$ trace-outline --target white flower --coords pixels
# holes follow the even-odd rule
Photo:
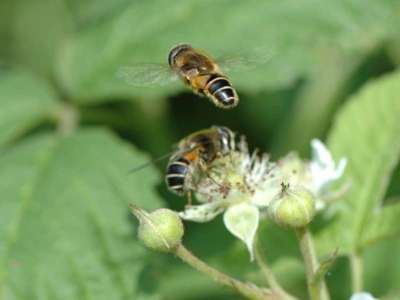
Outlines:
[[[253,260],[253,244],[260,217],[266,215],[272,201],[284,196],[283,188],[292,190],[310,192],[311,199],[317,210],[325,207],[324,197],[328,187],[343,174],[346,163],[346,159],[341,159],[337,167],[336,167],[331,155],[323,143],[318,140],[312,140],[313,157],[310,162],[302,160],[294,153],[289,154],[277,163],[270,162],[266,154],[260,155],[256,152],[250,154],[246,143],[243,138],[238,144],[238,150],[232,152],[227,155],[214,160],[206,173],[198,179],[195,185],[195,195],[197,200],[203,204],[188,207],[178,215],[183,219],[198,222],[208,222],[223,212],[224,226],[234,235],[245,243]]]
[[[291,153],[289,154],[278,162],[282,172],[285,183],[286,183],[293,187],[299,186],[307,189],[311,191],[315,198],[317,212],[326,207],[326,202],[333,193],[330,189],[331,185],[343,175],[347,162],[346,158],[341,158],[337,166],[330,152],[322,142],[316,138],[311,141],[312,155],[312,159],[308,161],[301,160],[296,153]]]
[[[204,204],[187,207],[184,211],[180,213],[181,218],[197,222],[206,222],[212,219],[220,213],[224,213],[223,219],[227,230],[245,243],[253,261],[253,247],[255,235],[257,230],[260,217],[260,210],[266,208],[272,200],[281,190],[281,183],[282,181],[280,171],[276,164],[269,162],[268,155],[263,155],[259,156],[256,152],[249,154],[247,145],[243,139],[239,144],[239,150],[231,152],[229,155],[222,157],[216,159],[212,164],[207,175],[200,179],[196,186],[195,194],[197,199]]]
[[[366,292],[358,292],[360,293],[355,293],[351,296],[350,300],[378,300],[377,298],[373,297],[370,293]]]
[[[312,153],[312,159],[309,164],[312,178],[312,182],[311,187],[312,191],[317,195],[324,191],[332,183],[338,179],[343,175],[347,162],[347,158],[341,158],[337,166],[334,161],[331,154],[324,144],[318,139],[314,139],[311,141]]]

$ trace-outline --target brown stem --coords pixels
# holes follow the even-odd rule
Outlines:
[[[211,267],[201,260],[195,256],[181,244],[176,248],[174,253],[181,259],[195,269],[205,274],[210,277],[217,282],[228,287],[229,287],[249,299],[258,300],[277,300],[282,299],[268,289],[261,288],[253,284],[240,281],[225,274]]]

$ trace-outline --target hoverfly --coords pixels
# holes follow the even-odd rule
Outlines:
[[[140,170],[150,164],[170,156],[165,173],[165,180],[168,190],[180,196],[188,195],[190,205],[191,201],[191,192],[196,189],[196,183],[200,176],[207,176],[210,164],[218,157],[225,156],[236,149],[235,133],[226,127],[220,126],[212,126],[211,128],[200,130],[189,135],[181,140],[174,151],[130,170],[130,173]]]
[[[218,126],[214,126],[210,128],[198,131],[186,137],[179,142],[177,151],[171,157],[167,166],[165,179],[168,190],[181,196],[187,194],[189,198],[189,205],[191,202],[191,192],[195,187],[196,173],[206,174],[209,166],[213,160],[217,157],[226,155],[235,149],[235,135],[231,130],[226,127]]]
[[[263,53],[256,58],[246,59],[244,57],[228,58],[218,63],[208,55],[201,51],[194,48],[188,44],[179,44],[169,51],[168,62],[169,66],[156,64],[140,64],[122,67],[117,71],[117,76],[133,86],[141,86],[157,84],[166,84],[179,78],[197,94],[205,96],[211,100],[217,107],[227,109],[233,108],[238,104],[239,98],[237,92],[221,69],[227,70],[232,69],[244,69],[253,67],[255,63],[260,64],[264,63],[272,56],[269,51]]]

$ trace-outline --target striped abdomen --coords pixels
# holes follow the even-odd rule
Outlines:
[[[227,78],[221,75],[213,74],[208,81],[205,87],[204,92],[218,107],[225,108],[232,108],[238,104],[239,99],[237,94],[235,90]]]
[[[166,174],[166,183],[169,190],[179,195],[183,195],[185,193],[186,185],[186,179],[188,175],[190,161],[181,156],[180,156],[170,161],[167,167]]]

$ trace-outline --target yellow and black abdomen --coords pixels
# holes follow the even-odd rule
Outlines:
[[[167,165],[166,176],[165,178],[168,189],[173,192],[179,195],[183,195],[187,189],[187,179],[189,175],[189,166],[191,162],[182,156],[177,156],[172,159]]]
[[[204,89],[204,93],[219,107],[224,108],[231,108],[235,107],[238,103],[239,99],[237,94],[235,90],[232,86],[228,79],[224,76],[218,74],[214,74],[210,76]]]

